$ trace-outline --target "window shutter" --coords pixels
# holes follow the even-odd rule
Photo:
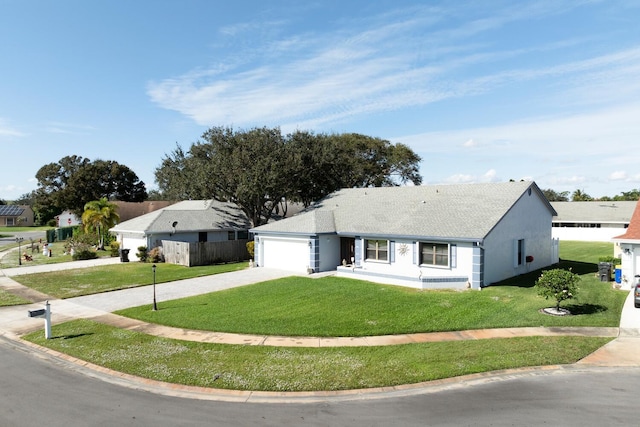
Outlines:
[[[518,239],[515,239],[513,242],[513,267],[516,268],[518,267]]]
[[[450,247],[450,264],[451,268],[457,268],[457,245],[453,244]]]
[[[413,242],[412,246],[413,264],[416,265],[418,264],[418,257],[419,249],[419,245],[417,242]]]
[[[395,263],[395,241],[389,241],[389,262],[391,263]]]

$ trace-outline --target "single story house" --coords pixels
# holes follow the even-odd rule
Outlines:
[[[248,239],[249,234],[250,222],[242,210],[236,204],[212,200],[194,200],[179,202],[120,223],[110,229],[111,233],[115,234],[121,249],[128,249],[131,255],[135,254],[138,247],[145,246],[150,250],[156,247],[161,247],[163,241],[189,242],[219,242],[240,239]]]
[[[299,273],[333,271],[339,276],[355,278],[422,289],[437,288],[479,289],[490,284],[558,262],[558,241],[551,238],[551,221],[556,212],[534,182],[508,182],[502,183],[416,186],[344,189],[333,193],[297,215],[251,229],[255,243],[255,261],[257,266],[284,269]]]
[[[6,227],[19,226],[34,226],[34,213],[30,206],[23,205],[0,205],[0,226]]]
[[[634,202],[636,206],[629,225],[624,234],[622,234],[611,239],[614,243],[615,247],[614,251],[621,258],[621,287],[624,289],[631,289],[640,279],[637,275],[640,275],[640,201]]]
[[[552,236],[561,240],[592,241],[610,242],[612,238],[623,233],[629,224],[636,205],[635,201],[578,201],[574,202],[550,202],[557,214],[552,221]]]

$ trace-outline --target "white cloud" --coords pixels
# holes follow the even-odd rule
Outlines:
[[[355,30],[349,28],[330,34],[299,34],[276,40],[268,38],[262,42],[264,48],[252,47],[249,56],[253,61],[245,63],[241,70],[223,60],[206,69],[198,69],[180,76],[148,84],[148,94],[152,101],[165,108],[177,111],[191,118],[198,124],[229,123],[240,125],[280,125],[284,128],[330,127],[355,116],[427,105],[445,99],[479,95],[514,83],[564,76],[576,85],[572,91],[590,93],[584,89],[595,85],[602,86],[616,69],[624,69],[617,76],[632,84],[637,84],[635,69],[640,66],[640,49],[629,49],[579,60],[511,69],[502,67],[503,71],[470,77],[462,75],[458,71],[479,65],[491,64],[508,57],[526,56],[530,51],[565,48],[570,41],[560,41],[514,50],[486,50],[476,46],[477,52],[466,51],[468,42],[474,42],[473,36],[523,19],[559,13],[557,8],[546,1],[525,6],[509,7],[485,15],[478,9],[468,15],[465,9],[434,12],[433,8],[414,8],[404,13],[389,14],[396,20],[382,24],[374,19],[357,21],[365,26]],[[448,14],[462,15],[457,28],[441,32],[432,28],[434,22]],[[253,30],[256,23],[236,25],[223,29],[223,33],[235,36]],[[230,62],[242,56],[242,52],[236,52]],[[578,7],[579,3],[562,8]],[[264,29],[256,29],[261,35]]]
[[[612,180],[626,180],[628,177],[628,173],[627,175],[626,171],[615,171],[609,175],[609,179]]]
[[[18,130],[9,124],[8,120],[1,118],[0,119],[0,137],[22,137],[26,136],[26,134]]]

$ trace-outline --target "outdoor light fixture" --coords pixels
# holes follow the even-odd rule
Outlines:
[[[152,265],[153,279],[153,311],[157,311],[156,294],[156,265],[154,264]]]
[[[16,237],[16,241],[18,244],[18,249],[19,247],[18,253],[18,257],[19,265],[22,265],[21,258],[22,258],[21,247],[21,243],[23,240],[23,238],[21,237]]]

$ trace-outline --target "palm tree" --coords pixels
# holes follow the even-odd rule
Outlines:
[[[85,232],[95,230],[99,236],[100,240],[99,245],[99,249],[104,250],[104,232],[118,223],[120,218],[117,212],[117,205],[108,201],[106,197],[104,197],[99,200],[92,201],[85,204],[82,216],[82,220]]]

